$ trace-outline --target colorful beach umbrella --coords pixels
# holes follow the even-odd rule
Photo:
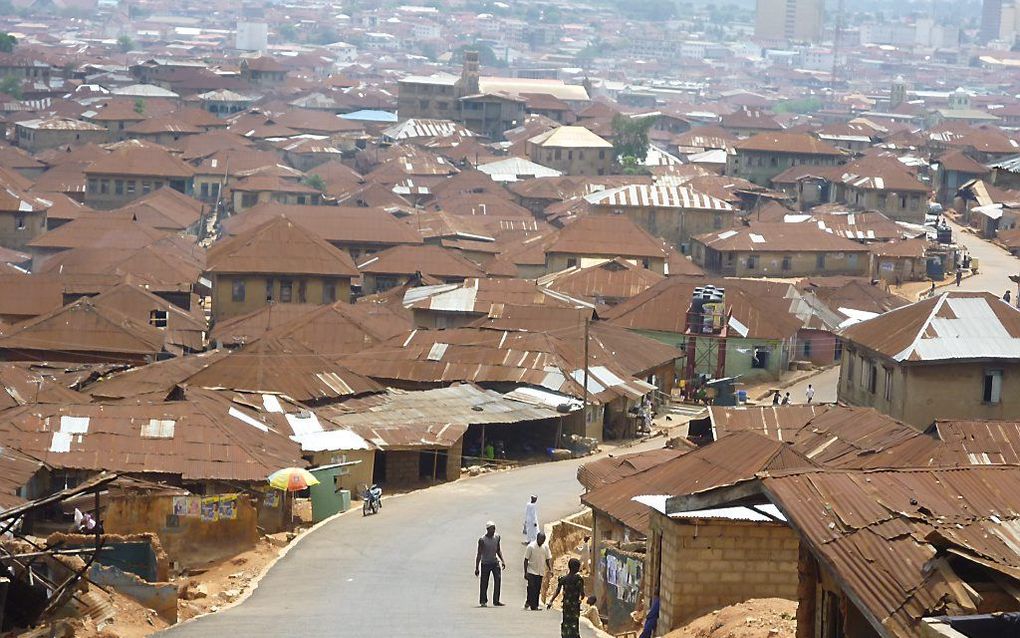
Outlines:
[[[313,475],[305,469],[294,467],[289,467],[277,471],[270,475],[268,479],[270,485],[275,488],[290,492],[300,491],[312,485],[319,484],[319,480]]]

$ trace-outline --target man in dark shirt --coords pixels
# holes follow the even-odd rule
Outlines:
[[[480,576],[480,591],[479,600],[480,606],[486,607],[488,602],[487,595],[490,574],[493,579],[493,605],[498,607],[504,604],[500,602],[501,570],[505,568],[505,562],[501,553],[500,536],[495,534],[496,526],[494,522],[490,521],[486,523],[486,533],[478,539],[475,564],[475,577]]]

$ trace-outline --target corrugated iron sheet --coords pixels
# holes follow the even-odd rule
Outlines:
[[[1020,422],[1014,421],[937,421],[935,425],[937,436],[944,442],[959,444],[974,464],[1020,464]]]
[[[562,415],[554,409],[510,399],[495,391],[482,389],[472,384],[460,384],[448,387],[414,392],[392,389],[384,393],[319,409],[319,413],[335,426],[355,432],[377,446],[384,449],[449,447],[455,444],[470,425],[502,423],[508,424],[559,419]]]
[[[591,204],[600,206],[619,207],[638,207],[671,208],[703,210],[733,211],[734,207],[727,202],[684,186],[672,186],[637,184],[632,184],[595,193],[584,197]]]
[[[743,432],[728,436],[721,440],[590,491],[581,497],[583,503],[616,519],[631,529],[647,535],[649,527],[648,507],[632,499],[649,494],[667,494],[673,496],[683,496],[751,480],[760,472],[810,468],[816,465],[784,444],[750,432]]]
[[[969,359],[1020,359],[1020,312],[991,293],[948,292],[895,310],[847,328],[844,333],[847,340],[864,346],[898,361],[939,361]]]
[[[773,503],[777,504],[823,564],[829,566],[863,606],[863,611],[884,629],[883,633],[900,638],[914,638],[921,617],[956,612],[964,607],[955,597],[944,574],[929,563],[942,550],[949,550],[1004,573],[1020,576],[1016,539],[1020,521],[1020,504],[1015,497],[1020,491],[1020,473],[1013,467],[934,470],[893,470],[869,472],[843,472],[817,471],[762,478],[764,489]]]
[[[263,481],[272,471],[289,466],[304,466],[300,446],[289,438],[290,432],[285,422],[271,414],[254,408],[248,402],[240,403],[226,394],[202,390],[189,390],[186,400],[135,404],[121,403],[99,403],[25,406],[5,411],[0,418],[0,434],[6,445],[41,461],[51,468],[180,475],[183,480],[218,480]],[[152,421],[173,422],[172,435],[160,437],[144,436],[146,427]],[[87,426],[72,427],[61,423],[68,417]],[[54,446],[54,436],[62,432],[62,446]],[[167,425],[160,429],[165,435],[171,428]]]

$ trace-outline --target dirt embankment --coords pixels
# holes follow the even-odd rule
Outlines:
[[[712,612],[692,621],[684,627],[667,634],[665,638],[796,638],[796,602],[777,598],[769,599],[753,599]]]

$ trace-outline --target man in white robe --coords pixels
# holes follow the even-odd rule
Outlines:
[[[525,511],[523,531],[525,538],[524,544],[528,544],[536,540],[539,529],[539,525],[537,507],[537,495],[531,495],[530,500],[526,505]]]

